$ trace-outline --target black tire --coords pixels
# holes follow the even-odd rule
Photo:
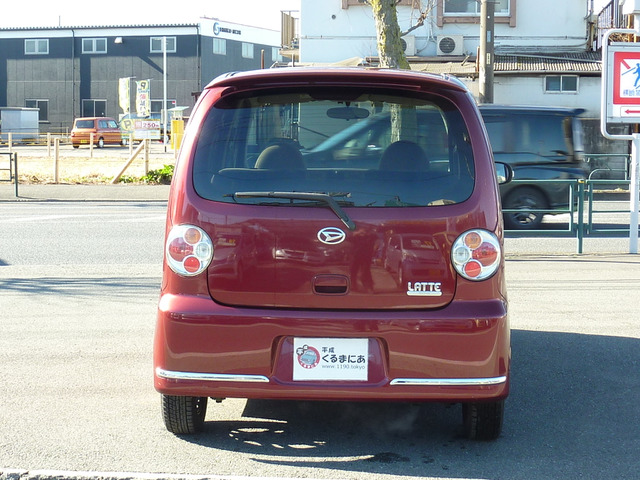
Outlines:
[[[79,148],[79,145],[75,145],[74,143],[73,148],[75,149]]]
[[[548,208],[547,202],[543,194],[534,188],[526,187],[522,187],[516,189],[509,193],[503,203],[503,208],[508,209],[518,209],[522,210],[521,212],[509,213],[504,213],[503,217],[506,228],[512,230],[531,230],[538,229],[541,225],[544,214],[539,212],[532,212],[528,209],[539,210],[543,210]]]
[[[168,431],[175,434],[194,434],[202,431],[206,414],[208,397],[178,396],[162,395],[161,397],[163,420]]]
[[[105,144],[104,139],[102,137],[98,139],[98,143],[97,144],[98,148],[103,148]]]
[[[481,403],[467,403],[462,405],[463,411],[463,420],[465,433],[466,437],[472,440],[491,441],[496,439],[500,436],[502,428],[504,411],[504,400]]]

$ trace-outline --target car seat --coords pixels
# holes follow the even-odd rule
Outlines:
[[[255,166],[256,169],[289,170],[302,170],[306,169],[302,155],[298,149],[291,145],[287,144],[276,144],[268,147],[261,152],[256,161]]]
[[[393,143],[386,149],[381,158],[379,165],[379,170],[402,171],[417,171],[415,172],[427,171],[429,167],[429,160],[420,146],[413,142],[401,140]]]

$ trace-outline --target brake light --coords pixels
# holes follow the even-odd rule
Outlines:
[[[497,237],[492,232],[477,229],[468,231],[459,236],[453,244],[452,253],[452,262],[457,272],[468,280],[479,281],[489,278],[497,271],[500,264],[501,254],[501,248]]]
[[[213,246],[208,234],[198,227],[190,225],[180,225],[172,228],[167,237],[166,244],[166,260],[170,268],[176,273],[183,276],[194,276],[203,272],[210,264],[213,254]]]

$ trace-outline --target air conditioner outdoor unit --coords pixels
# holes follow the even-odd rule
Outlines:
[[[411,35],[408,35],[401,37],[401,39],[403,46],[405,55],[412,56],[416,54],[415,38],[416,37]]]
[[[459,55],[463,55],[464,51],[463,46],[463,35],[442,35],[436,37],[437,43],[437,55],[440,56],[445,55],[454,56]]]

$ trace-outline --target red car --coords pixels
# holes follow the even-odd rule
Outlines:
[[[483,123],[472,96],[458,80],[433,75],[389,70],[292,68],[230,74],[214,80],[203,92],[192,114],[172,183],[167,215],[164,272],[154,345],[155,388],[161,393],[165,426],[178,435],[202,430],[208,399],[241,398],[305,400],[443,402],[461,403],[466,436],[478,439],[494,439],[500,435],[505,397],[509,394],[510,343],[498,178],[508,182],[510,168],[494,162]],[[360,127],[368,122],[378,130],[366,136]],[[380,117],[387,122],[381,134]]]

